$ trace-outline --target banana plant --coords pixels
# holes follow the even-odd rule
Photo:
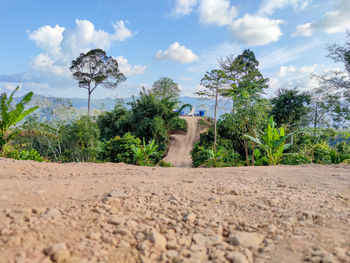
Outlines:
[[[255,138],[250,136],[246,134],[244,136],[254,142],[261,147],[265,151],[266,155],[269,165],[275,165],[279,164],[285,154],[284,151],[288,149],[292,144],[285,144],[286,140],[294,133],[290,133],[287,135],[285,135],[284,128],[276,128],[276,124],[273,120],[273,116],[271,116],[269,121],[268,126],[265,130],[261,141],[259,138]]]
[[[146,145],[144,138],[143,140],[143,145],[142,143],[141,147],[137,147],[134,145],[132,145],[132,150],[134,154],[134,159],[137,165],[146,166],[150,165],[151,164],[150,157],[156,154],[156,150],[158,147],[159,146],[156,144],[154,139]]]
[[[11,106],[15,92],[20,88],[18,86],[11,94],[9,97],[4,93],[0,95],[0,152],[2,152],[3,146],[6,144],[21,132],[21,125],[19,124],[23,119],[34,111],[38,108],[38,106],[30,108],[25,111],[25,106],[30,102],[34,92],[30,92],[25,95],[15,107]]]

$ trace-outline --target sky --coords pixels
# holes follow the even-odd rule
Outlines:
[[[72,78],[69,68],[73,59],[83,52],[96,48],[102,48],[108,55],[116,58],[120,69],[128,79],[113,90],[98,87],[93,94],[93,98],[123,98],[138,94],[142,87],[151,88],[154,81],[162,77],[169,77],[179,84],[182,96],[191,96],[201,88],[200,81],[206,71],[218,68],[218,59],[231,55],[237,56],[247,49],[253,50],[260,64],[259,68],[265,77],[270,79],[267,95],[271,97],[278,88],[292,88],[297,87],[301,90],[310,90],[317,87],[317,81],[309,76],[313,73],[321,73],[325,71],[342,67],[342,64],[334,64],[327,56],[326,45],[334,43],[344,44],[346,40],[346,31],[350,29],[350,0],[251,0],[247,1],[229,0],[97,0],[52,1],[36,0],[0,0],[0,92],[9,92],[17,86],[21,87],[19,95],[30,91],[47,96],[86,98],[87,91],[78,87],[78,82]]]

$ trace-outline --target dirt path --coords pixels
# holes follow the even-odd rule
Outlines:
[[[163,159],[165,162],[169,162],[175,167],[192,167],[192,161],[190,153],[192,149],[194,144],[198,139],[199,134],[198,129],[198,117],[183,117],[187,122],[187,133],[184,135],[181,134],[171,135],[171,139],[170,146],[167,156]]]
[[[147,167],[140,167],[122,164],[101,164],[83,163],[75,164],[39,163],[31,161],[17,161],[0,158],[0,263],[59,262],[63,263],[126,262],[196,262],[227,263],[238,262],[247,263],[350,262],[350,166],[323,166],[317,165],[299,166],[250,167],[208,169]]]

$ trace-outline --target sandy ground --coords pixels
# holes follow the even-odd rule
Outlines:
[[[0,158],[0,262],[156,262],[246,262],[250,263],[275,262],[350,262],[350,166],[298,166],[252,167],[208,169],[202,168],[165,168],[139,167],[122,164],[99,164],[83,163],[75,164],[39,163],[31,161],[18,161]]]
[[[187,134],[175,134],[170,136],[171,141],[169,151],[167,155],[163,160],[166,162],[170,162],[174,167],[192,167],[192,161],[190,153],[193,147],[194,143],[198,140],[199,136],[198,125],[198,121],[199,117],[183,117],[187,122]]]

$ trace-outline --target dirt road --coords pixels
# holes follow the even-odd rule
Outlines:
[[[167,156],[163,160],[171,163],[175,167],[192,167],[192,161],[190,153],[192,149],[194,144],[198,139],[199,135],[198,128],[198,117],[183,117],[187,122],[187,132],[185,135],[179,134],[171,135],[171,139],[170,146]]]
[[[83,163],[75,164],[40,163],[29,161],[17,161],[0,158],[0,263],[63,262],[199,262],[286,263],[309,262],[350,262],[350,166],[291,166],[226,168],[210,169],[143,167],[120,164],[99,164]]]

